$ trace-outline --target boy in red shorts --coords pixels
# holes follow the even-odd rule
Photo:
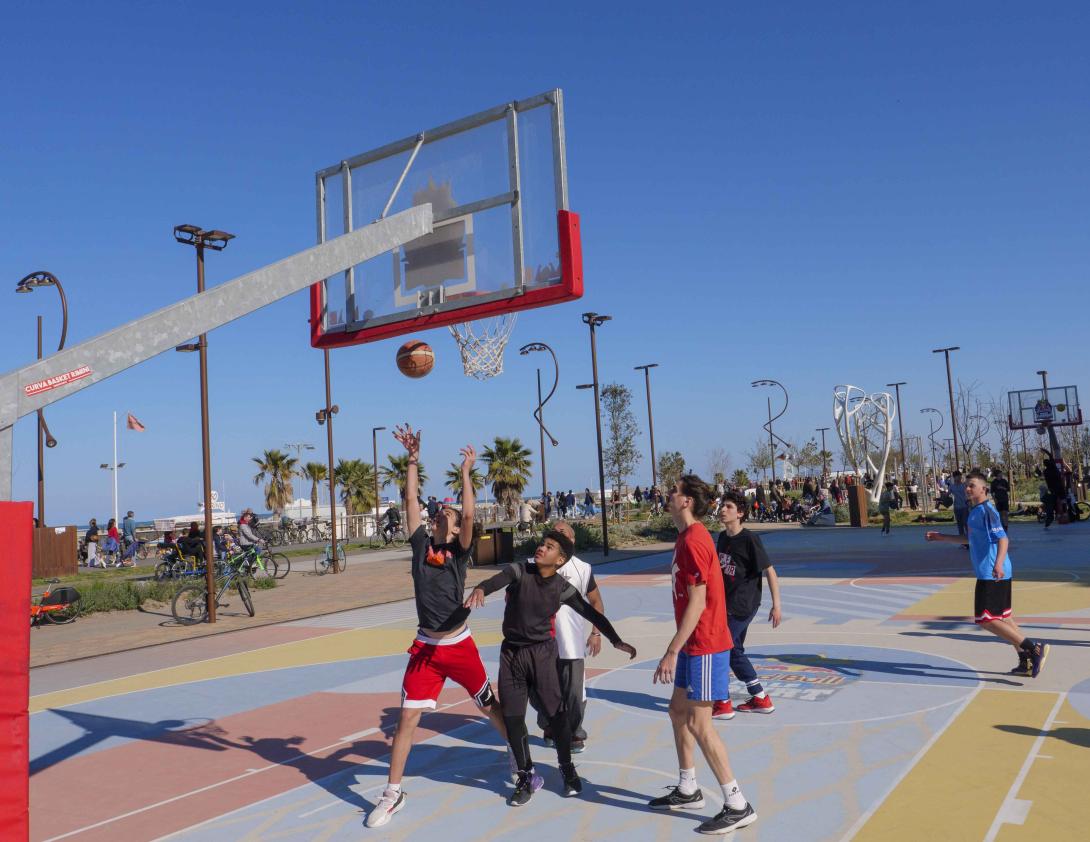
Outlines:
[[[408,426],[395,428],[395,437],[405,447],[409,457],[406,485],[406,516],[413,556],[412,569],[419,629],[412,647],[402,686],[402,708],[391,752],[388,784],[366,821],[367,828],[385,825],[406,803],[401,781],[417,725],[425,709],[435,710],[442,687],[448,678],[463,686],[506,742],[504,722],[473,637],[465,621],[470,612],[462,605],[466,570],[472,544],[475,499],[471,473],[477,454],[470,444],[461,450],[462,511],[443,506],[433,521],[433,537],[429,538],[422,524],[417,504],[419,485],[419,456],[421,432]]]

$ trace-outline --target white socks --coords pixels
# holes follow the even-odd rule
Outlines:
[[[745,808],[747,802],[741,792],[736,780],[733,780],[721,786],[726,804],[731,810],[740,810]]]
[[[695,768],[689,769],[680,769],[679,774],[679,783],[678,788],[681,794],[686,795],[691,795],[697,791]]]
[[[394,795],[400,794],[401,788],[401,783],[395,784],[388,782],[386,786],[386,791]]]

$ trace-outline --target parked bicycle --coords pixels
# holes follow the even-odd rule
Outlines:
[[[323,552],[316,556],[314,563],[315,573],[319,576],[331,571],[342,572],[346,569],[346,555],[343,543],[338,543],[337,548],[337,565],[334,564],[332,549],[332,545],[326,545]]]
[[[173,599],[171,608],[174,619],[181,625],[190,625],[207,621],[208,615],[208,591],[204,583],[192,583],[184,586],[178,590]],[[250,617],[255,616],[255,610],[244,569],[247,565],[247,553],[243,553],[225,563],[227,571],[220,581],[219,588],[215,595],[216,608],[229,607],[229,603],[220,601],[231,587],[236,588]]]
[[[50,586],[60,583],[58,579],[54,578],[49,580],[45,591],[38,598],[32,597],[30,611],[30,623],[32,627],[40,625],[44,622],[55,624],[68,624],[77,619],[81,612],[81,595],[76,588],[69,586],[54,588]]]

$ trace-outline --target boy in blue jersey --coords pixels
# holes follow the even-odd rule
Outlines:
[[[1049,653],[1049,645],[1034,641],[1026,637],[1011,616],[1012,563],[1008,552],[1009,541],[997,510],[987,498],[989,485],[983,473],[974,471],[969,474],[965,489],[967,499],[971,506],[967,518],[967,535],[952,535],[933,532],[926,532],[926,540],[968,545],[971,559],[977,579],[975,594],[975,622],[987,630],[1014,646],[1019,656],[1019,665],[1012,670],[1010,674],[1037,678]]]

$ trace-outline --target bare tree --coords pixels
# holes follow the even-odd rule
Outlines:
[[[1015,431],[1010,429],[1008,421],[1008,408],[1005,390],[991,397],[988,408],[988,414],[992,423],[992,428],[998,442],[998,454],[1003,462],[1008,476],[1013,482],[1014,474],[1014,459]]]
[[[990,430],[991,425],[986,414],[989,411],[980,398],[980,386],[978,382],[965,383],[959,379],[955,396],[955,414],[960,447],[968,462],[963,468],[967,469],[973,466],[974,457],[979,455],[981,445]]]
[[[767,476],[767,471],[772,466],[771,453],[767,443],[763,439],[758,438],[752,447],[746,451],[745,456],[748,466],[754,473],[761,472],[763,476]]]
[[[714,448],[708,452],[706,458],[707,462],[708,474],[711,478],[712,484],[722,483],[726,482],[728,472],[730,468],[731,460],[729,454],[722,448]]]

